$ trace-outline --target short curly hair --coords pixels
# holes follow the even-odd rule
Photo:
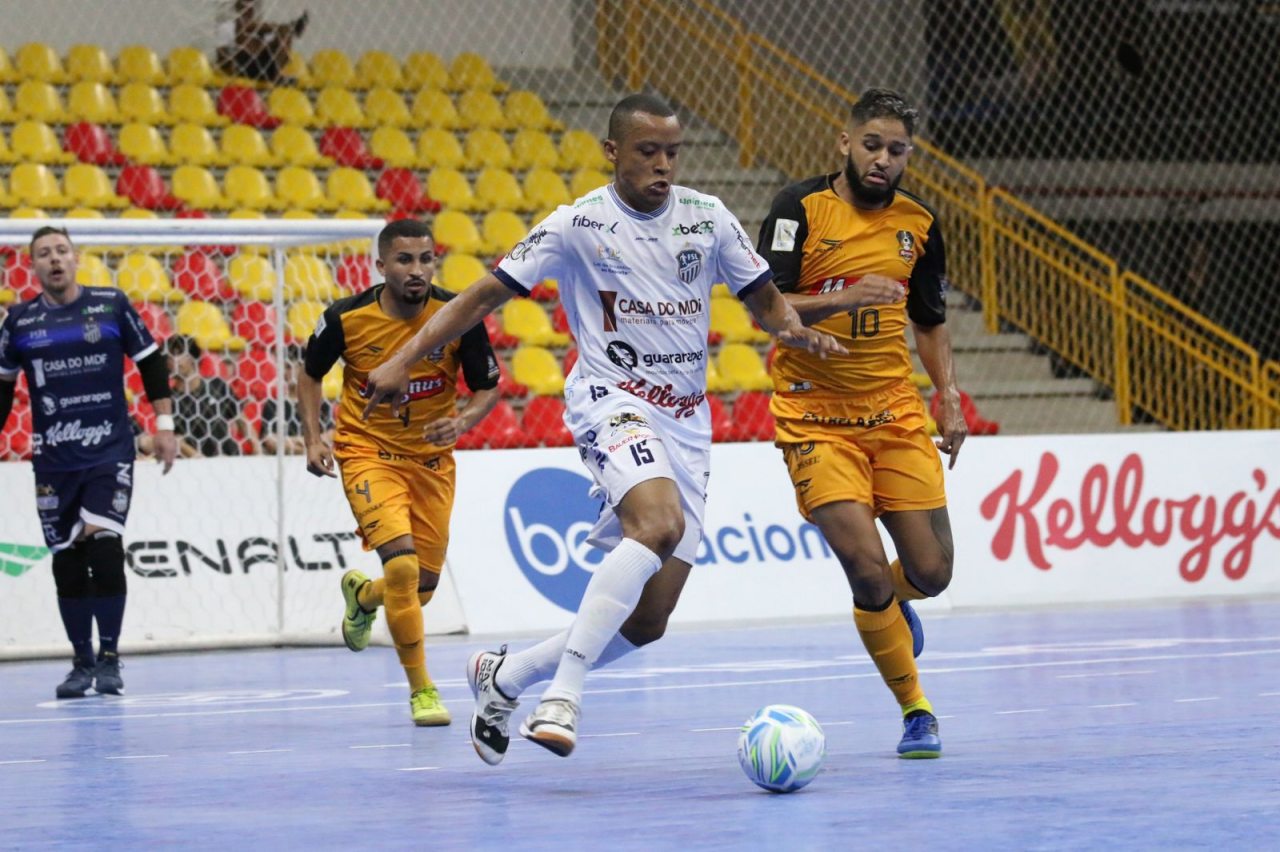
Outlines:
[[[902,122],[908,135],[913,135],[916,121],[919,116],[919,111],[910,106],[904,97],[892,90],[873,88],[863,92],[856,103],[852,105],[850,113],[853,124],[858,125],[877,118],[896,118]]]

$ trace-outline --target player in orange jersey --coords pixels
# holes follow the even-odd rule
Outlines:
[[[451,719],[425,669],[423,607],[435,591],[444,562],[455,489],[454,443],[460,435],[478,423],[497,404],[498,365],[483,325],[474,326],[457,340],[433,350],[411,367],[409,385],[394,416],[384,411],[362,420],[364,384],[369,371],[406,344],[453,295],[431,284],[436,257],[428,225],[417,220],[400,220],[387,225],[378,236],[378,268],[386,282],[332,304],[324,313],[309,340],[298,390],[308,470],[318,476],[335,476],[335,458],[366,549],[375,549],[383,563],[383,577],[372,580],[356,569],[345,573],[341,581],[346,607],[342,628],[345,643],[355,652],[367,647],[377,607],[385,604],[389,629],[409,682],[411,712],[415,725],[448,725]],[[321,437],[320,412],[323,378],[340,357],[343,361],[343,388],[332,449]],[[457,410],[456,379],[460,367],[473,394],[468,404]]]
[[[819,359],[800,349],[779,349],[771,368],[775,388],[771,408],[777,422],[776,444],[783,450],[801,512],[821,529],[844,569],[853,594],[855,624],[880,673],[902,708],[905,730],[897,752],[907,759],[941,755],[936,716],[919,683],[915,660],[923,645],[923,631],[908,601],[939,595],[950,583],[954,551],[938,450],[955,462],[967,432],[961,410],[949,335],[945,325],[945,249],[934,211],[898,187],[907,166],[917,112],[894,92],[872,89],[862,94],[838,143],[847,163],[842,171],[792,184],[777,194],[758,242],[775,273],[775,280],[804,322],[836,337],[849,352]],[[941,399],[940,441],[936,449],[928,434],[924,403],[911,380],[912,367],[904,330],[911,324],[920,358]],[[899,559],[889,562],[876,527],[877,516],[891,534]]]

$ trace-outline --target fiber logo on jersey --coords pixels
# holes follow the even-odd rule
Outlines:
[[[504,508],[504,526],[510,550],[522,573],[540,594],[558,606],[571,612],[576,611],[592,573],[602,560],[605,554],[587,543],[587,538],[599,514],[600,502],[587,495],[592,483],[586,476],[558,468],[539,468],[524,474],[513,485],[507,496]]]

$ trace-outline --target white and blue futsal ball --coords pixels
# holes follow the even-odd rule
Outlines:
[[[776,704],[761,708],[743,724],[738,743],[738,758],[744,772],[755,784],[769,791],[787,793],[801,789],[811,782],[821,769],[825,756],[825,735],[820,725],[809,713],[795,706]]]

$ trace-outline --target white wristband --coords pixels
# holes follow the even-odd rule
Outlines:
[[[169,431],[171,432],[175,430],[175,424],[174,417],[169,414],[157,414],[155,418],[155,425],[156,431]]]

